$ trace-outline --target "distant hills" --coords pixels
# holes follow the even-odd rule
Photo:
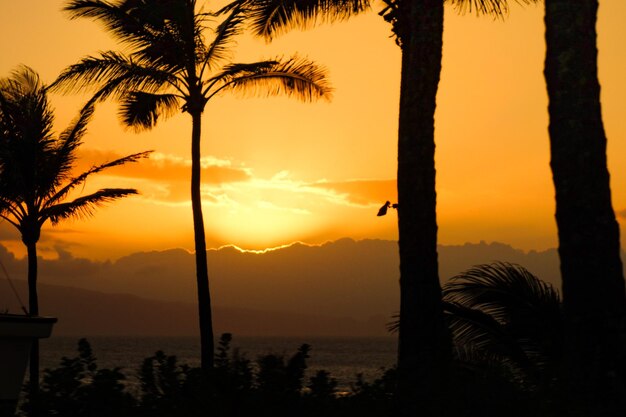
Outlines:
[[[392,241],[342,239],[316,247],[298,243],[287,247],[263,253],[243,252],[231,246],[209,251],[210,283],[218,329],[250,335],[300,334],[319,335],[349,334],[358,335],[385,334],[384,324],[398,308],[398,266],[397,243]],[[192,334],[196,332],[194,256],[185,250],[173,250],[136,253],[113,261],[101,262],[78,258],[60,250],[58,260],[40,260],[40,269],[42,312],[65,317],[64,332],[80,332],[89,326],[100,334]],[[521,264],[540,277],[559,288],[558,258],[556,250],[523,252],[505,244],[480,242],[454,246],[439,246],[440,277],[445,280],[473,265],[497,260]],[[0,246],[0,259],[14,279],[25,276],[26,264]],[[17,309],[5,279],[0,278],[0,308]],[[91,325],[80,321],[84,317],[90,316]],[[27,300],[25,288],[21,288],[22,299]],[[124,326],[115,328],[116,321]]]
[[[183,336],[196,335],[198,331],[197,306],[191,303],[158,301],[127,294],[109,294],[90,290],[46,284],[41,284],[39,290],[41,311],[48,315],[52,315],[60,319],[54,330],[55,335],[87,336],[100,335],[131,336]],[[383,316],[367,321],[344,317],[334,317],[312,314],[287,313],[278,311],[262,311],[244,308],[218,306],[213,309],[214,319],[214,329],[216,334],[227,332],[240,336],[386,336],[385,323],[389,318]],[[26,281],[20,280],[14,282],[21,293],[26,291]],[[0,296],[0,306],[4,299],[10,298],[10,294],[4,291]],[[19,311],[16,306],[11,312]]]

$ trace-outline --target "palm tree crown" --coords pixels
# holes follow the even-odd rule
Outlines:
[[[135,189],[107,188],[67,201],[71,192],[85,183],[89,176],[108,168],[137,160],[146,156],[147,152],[130,155],[92,168],[76,177],[71,174],[77,158],[76,152],[86,131],[86,126],[93,113],[93,103],[87,104],[68,128],[55,137],[52,130],[54,117],[47,98],[47,92],[34,71],[24,66],[11,77],[0,81],[0,216],[19,230],[25,244],[35,243],[39,240],[40,229],[48,219],[53,225],[67,218],[80,218],[91,215],[99,205],[125,196],[138,193]]]
[[[52,86],[66,92],[97,88],[96,98],[103,99],[113,96],[121,101],[120,116],[125,125],[140,129],[153,127],[159,118],[174,115],[179,109],[191,113],[203,110],[208,101],[223,90],[250,91],[271,95],[288,94],[306,100],[330,97],[331,90],[327,82],[324,70],[305,59],[296,57],[286,60],[274,59],[251,63],[229,63],[230,51],[236,36],[243,32],[247,7],[242,4],[225,11],[221,23],[214,29],[213,40],[209,43],[204,39],[209,30],[208,21],[217,14],[196,12],[196,0],[126,0],[111,2],[99,0],[72,0],[65,8],[73,18],[85,17],[100,21],[114,37],[131,50],[128,54],[111,51],[88,57],[66,69]]]

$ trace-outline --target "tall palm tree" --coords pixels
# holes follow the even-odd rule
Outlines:
[[[137,193],[136,189],[106,188],[87,195],[68,200],[71,193],[84,184],[90,176],[108,168],[135,161],[146,156],[147,152],[135,154],[93,167],[78,176],[72,175],[79,147],[94,109],[92,103],[88,103],[73,122],[55,138],[53,131],[53,112],[48,101],[46,89],[35,72],[27,67],[22,67],[7,78],[0,80],[0,217],[12,225],[20,232],[22,240],[27,249],[28,266],[29,314],[35,316],[39,314],[39,306],[37,290],[37,243],[40,237],[42,226],[49,221],[54,225],[65,219],[90,217],[98,206]],[[38,392],[39,372],[38,344],[35,340],[30,361],[30,380],[33,396]]]
[[[385,7],[378,13],[392,25],[392,31],[402,52],[398,142],[398,214],[400,273],[400,314],[398,364],[398,390],[401,412],[406,415],[414,415],[417,408],[433,404],[437,393],[442,391],[451,354],[450,337],[444,322],[441,304],[441,290],[438,273],[435,168],[434,116],[441,65],[444,10],[444,0],[383,0]],[[370,6],[370,0],[239,0],[253,4],[251,19],[257,35],[270,39],[285,30],[295,27],[305,28],[319,20],[341,20],[368,10]],[[447,0],[460,11],[475,11],[479,14],[503,16],[508,12],[507,0]],[[519,3],[529,3],[537,0],[515,0]]]
[[[231,9],[211,35],[206,21],[215,16],[199,11],[195,0],[70,0],[64,8],[72,18],[90,18],[101,22],[130,52],[126,54],[111,51],[88,57],[66,69],[54,84],[66,91],[88,89],[96,90],[95,99],[101,100],[111,96],[121,101],[120,114],[123,123],[138,129],[148,129],[154,127],[160,117],[170,116],[180,110],[190,115],[192,120],[191,147],[192,163],[191,186],[201,343],[201,367],[207,371],[213,368],[214,347],[204,225],[202,214],[200,184],[200,147],[202,114],[208,102],[224,90],[262,92],[268,95],[285,94],[307,100],[330,97],[330,88],[327,83],[324,70],[307,60],[295,57],[287,60],[268,60],[252,63],[229,63],[229,52],[237,35],[241,33],[247,8],[242,4]],[[210,34],[213,40],[205,41]]]
[[[620,253],[619,229],[612,206],[609,175],[606,158],[606,138],[601,114],[600,89],[597,72],[596,24],[598,0],[583,0],[576,2],[564,0],[545,0],[546,45],[545,76],[549,98],[551,165],[556,195],[556,218],[558,230],[564,305],[567,327],[567,364],[564,369],[571,384],[569,397],[578,399],[587,398],[589,407],[601,400],[594,394],[615,384],[621,385],[622,395],[626,394],[626,301],[624,277]],[[587,410],[589,415],[596,414],[598,409]]]

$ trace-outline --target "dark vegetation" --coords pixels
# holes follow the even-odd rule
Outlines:
[[[127,377],[120,368],[106,369],[99,368],[88,341],[82,338],[78,343],[78,353],[76,357],[62,359],[58,368],[45,370],[41,385],[39,410],[40,416],[101,417],[148,416],[153,417],[211,415],[216,416],[378,416],[395,415],[396,368],[381,371],[381,376],[373,381],[365,381],[359,374],[346,392],[338,392],[337,381],[327,372],[321,369],[310,376],[305,376],[310,349],[309,345],[303,344],[290,358],[270,353],[252,361],[231,347],[231,334],[223,334],[218,345],[213,372],[208,376],[200,369],[179,363],[177,358],[160,351],[145,359],[136,372],[139,384],[130,384]],[[526,414],[533,409],[533,391],[513,381],[505,371],[473,368],[459,364],[455,368],[455,381],[445,398],[440,399],[443,415],[470,416],[480,413],[485,416],[507,415],[514,416]],[[32,404],[27,399],[22,408],[22,413],[28,413]]]
[[[139,385],[132,385],[120,368],[100,369],[87,340],[82,338],[78,343],[78,353],[76,357],[62,359],[58,368],[45,370],[41,386],[39,410],[42,416],[117,416],[188,416],[203,415],[226,416],[294,416],[343,415],[357,413],[363,415],[379,415],[390,408],[393,397],[394,371],[388,369],[381,378],[369,383],[358,376],[348,393],[338,393],[336,380],[326,371],[321,370],[309,377],[305,378],[310,349],[310,345],[304,344],[290,357],[273,354],[264,355],[253,361],[231,348],[231,334],[223,334],[217,347],[214,370],[208,376],[200,369],[179,363],[177,358],[160,351],[145,359],[136,372]],[[32,407],[28,397],[21,410],[27,414]]]

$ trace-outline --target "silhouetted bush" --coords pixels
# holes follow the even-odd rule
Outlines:
[[[98,369],[97,363],[90,346],[86,339],[80,339],[78,343],[78,356],[73,358],[62,357],[60,366],[55,370],[45,369],[40,389],[38,413],[43,417],[52,416],[74,417],[83,416],[103,417],[110,416],[122,417],[131,415],[132,410],[136,407],[136,401],[133,396],[126,392],[124,383],[125,377],[120,371],[121,368],[107,369]],[[27,400],[23,408],[27,413],[31,411],[33,405]]]

